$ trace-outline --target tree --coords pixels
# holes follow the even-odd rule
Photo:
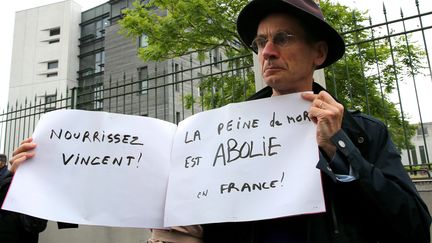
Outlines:
[[[251,53],[242,43],[236,31],[236,17],[243,6],[247,4],[248,0],[195,0],[191,1],[179,0],[151,0],[146,4],[134,2],[134,8],[126,10],[124,17],[120,22],[123,32],[126,36],[136,38],[145,33],[148,37],[148,46],[139,50],[138,54],[145,61],[158,61],[181,56],[196,51],[201,61],[207,58],[208,51],[215,48],[219,48],[224,51],[224,56],[229,58],[244,56],[241,60],[237,59],[228,62],[229,68],[253,66]],[[253,71],[249,68],[243,76],[241,81],[239,76],[228,73],[207,77],[200,83],[199,87],[204,96],[198,100],[191,95],[185,95],[184,99],[186,108],[191,108],[194,103],[201,103],[206,110],[222,106],[229,103],[243,101],[255,92]]]
[[[379,118],[385,122],[389,128],[395,142],[400,149],[408,147],[409,141],[415,131],[415,127],[408,124],[406,120],[401,118],[401,114],[394,103],[389,100],[389,94],[395,90],[395,85],[398,78],[404,75],[412,75],[421,68],[420,61],[423,54],[416,46],[403,44],[403,37],[397,38],[393,44],[394,48],[390,51],[388,39],[376,42],[369,41],[359,42],[371,36],[366,29],[358,31],[354,30],[364,27],[361,23],[367,22],[366,13],[339,4],[335,4],[327,0],[322,0],[320,4],[327,21],[338,30],[346,33],[344,37],[347,43],[354,43],[347,46],[346,54],[339,62],[325,69],[327,87],[332,94],[349,108],[363,111]],[[251,52],[243,45],[236,31],[236,19],[241,8],[249,2],[247,0],[151,0],[146,4],[134,3],[134,9],[125,10],[125,16],[120,22],[124,33],[128,36],[136,38],[144,33],[148,36],[148,47],[141,49],[138,53],[143,60],[160,60],[180,56],[193,51],[200,53],[200,57],[204,59],[206,51],[216,47],[223,47],[226,56],[231,57],[244,55]],[[233,75],[206,78],[199,87],[204,91],[203,105],[208,108],[214,108],[234,101],[240,101],[253,92],[253,73],[248,73],[245,81],[241,82]],[[189,95],[186,99],[188,106],[196,101]],[[248,54],[244,60],[248,64],[252,63],[252,57]],[[397,60],[390,62],[392,51]],[[407,50],[411,50],[410,54],[412,58],[407,59]],[[374,73],[379,67],[380,75]],[[402,65],[392,65],[399,61]],[[166,8],[167,12],[159,11]]]
[[[398,82],[402,82],[405,78],[420,72],[422,67],[422,58],[426,55],[420,48],[407,42],[405,38],[410,38],[404,35],[396,36],[391,39],[389,37],[374,41],[374,29],[366,28],[371,20],[367,17],[367,12],[361,12],[340,4],[334,4],[327,0],[323,0],[320,4],[327,21],[342,33],[347,46],[345,55],[342,59],[325,70],[327,89],[347,107],[356,110],[360,110],[376,117],[385,122],[395,143],[399,149],[408,149],[412,147],[410,139],[415,133],[416,126],[408,124],[406,110],[402,117],[401,114],[402,107],[390,101],[389,96],[394,93]]]
[[[144,60],[153,60],[157,61],[171,58],[181,56],[192,51],[199,52],[203,55],[208,50],[218,47],[224,47],[227,56],[231,57],[237,55],[245,54],[250,52],[241,44],[240,38],[236,31],[236,17],[241,9],[248,1],[244,0],[194,0],[190,1],[186,0],[151,0],[147,3],[141,3],[138,1],[133,4],[134,8],[125,10],[124,13],[124,18],[120,21],[123,31],[127,36],[135,38],[145,33],[148,37],[148,47],[141,49],[139,53],[140,57]]]

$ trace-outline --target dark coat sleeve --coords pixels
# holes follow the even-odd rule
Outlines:
[[[352,133],[347,129],[343,129],[333,136],[332,140],[339,152],[343,154],[347,162],[352,168],[358,177],[358,182],[361,189],[362,197],[373,207],[372,210],[378,214],[375,218],[371,219],[381,225],[380,229],[383,242],[387,242],[390,239],[398,239],[398,242],[415,242],[419,243],[430,242],[430,228],[431,218],[426,205],[420,197],[407,173],[403,167],[400,155],[391,140],[387,129],[384,124],[373,118],[360,115],[354,117],[355,122],[363,131],[367,131],[368,138],[361,137],[356,138],[356,133]]]

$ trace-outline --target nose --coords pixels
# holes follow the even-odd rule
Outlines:
[[[261,52],[262,55],[265,60],[277,58],[279,57],[279,50],[277,46],[271,41],[268,41],[264,47]]]

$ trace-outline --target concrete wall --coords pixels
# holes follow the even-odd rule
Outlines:
[[[432,180],[420,180],[416,182],[415,183],[416,187],[420,195],[427,205],[430,213],[432,213]],[[431,230],[431,240],[432,238],[432,228]]]

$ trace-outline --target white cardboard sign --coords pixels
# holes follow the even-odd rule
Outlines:
[[[17,172],[3,206],[5,209],[55,221],[92,225],[150,228],[218,222],[256,220],[325,211],[319,170],[315,168],[318,158],[315,126],[306,115],[311,104],[301,99],[299,93],[230,105],[217,109],[199,113],[186,119],[177,126],[167,122],[151,118],[99,112],[68,110],[50,112],[41,118],[33,135],[34,141],[38,144],[35,157],[22,165]]]

